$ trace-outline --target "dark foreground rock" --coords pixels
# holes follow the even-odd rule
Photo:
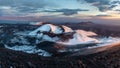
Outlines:
[[[33,54],[28,54],[23,52],[15,51],[7,49],[0,47],[0,68],[120,68],[120,46],[115,46],[117,47],[112,47],[112,48],[108,50],[103,52],[90,55],[82,56],[62,57],[44,57]]]

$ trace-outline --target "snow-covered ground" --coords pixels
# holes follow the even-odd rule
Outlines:
[[[30,36],[33,36],[37,34],[37,33],[44,32],[48,32],[56,34],[60,34],[64,31],[58,26],[57,26],[50,24],[46,24],[39,27],[39,28],[29,33]]]
[[[99,41],[97,39],[88,37],[85,35],[81,33],[82,34],[75,33],[72,39],[67,40],[69,41],[61,42],[56,42],[58,43],[66,45],[71,45],[84,44],[88,44],[95,43],[99,43]]]
[[[12,49],[10,50],[22,51],[28,53],[37,54],[43,56],[49,56],[53,55],[41,49],[37,49],[36,46],[32,46],[26,45],[18,46],[18,45],[10,47],[6,45],[5,44],[5,48]]]
[[[120,38],[118,37],[110,37],[106,38],[99,38],[99,42],[101,43],[97,44],[97,46],[89,47],[90,48],[95,48],[105,46],[107,46],[111,44],[119,43],[120,42]]]
[[[53,42],[57,44],[61,44],[66,46],[70,46],[70,45],[74,46],[79,45],[81,46],[82,43],[82,45],[85,44],[83,45],[92,44],[97,44],[94,46],[90,46],[85,48],[86,49],[92,49],[101,47],[108,46],[109,48],[110,44],[114,44],[113,45],[116,43],[120,42],[120,38],[108,37],[109,38],[103,37],[99,38],[89,37],[92,36],[97,36],[97,34],[93,32],[89,31],[81,30],[73,30],[69,27],[63,25],[61,26],[62,27],[51,24],[46,24],[42,25],[38,28],[37,29],[26,34],[23,33],[18,33],[18,37],[17,39],[16,37],[12,39],[11,40],[12,43],[18,42],[23,44],[25,45],[17,46],[18,45],[10,47],[6,45],[5,47],[9,49],[20,51],[26,52],[29,53],[36,53],[43,56],[49,56],[53,55],[43,50],[39,49],[38,50],[34,44],[34,46],[30,46],[30,42],[26,41],[28,40],[24,38],[24,34],[26,36],[27,34],[30,38],[31,37],[37,38],[35,40],[37,45],[37,43],[40,43],[44,41],[48,41]],[[52,37],[48,35],[43,33],[44,32],[46,32],[56,34],[65,34],[74,32],[73,37],[69,39],[66,40],[68,41],[61,41],[61,38],[57,36],[53,37]],[[73,49],[75,50],[71,49],[71,50],[76,51],[82,50],[80,48],[76,48],[78,49]],[[65,52],[68,50],[65,50],[61,51],[63,50],[59,51],[60,52]],[[83,51],[84,48],[83,48],[82,48]],[[20,34],[20,37],[19,35]]]
[[[69,51],[76,51],[76,52],[80,51],[80,53],[79,54],[83,54],[83,55],[86,54],[86,52],[90,54],[92,53],[98,52],[106,49],[106,47],[110,47],[111,45],[113,46],[114,45],[118,43],[120,43],[120,38],[112,38],[112,37],[109,37],[109,38],[100,38],[99,40],[100,40],[101,43],[97,44],[96,46],[91,46],[86,48],[81,48],[80,50],[78,47],[77,49],[69,49]],[[5,47],[9,49],[16,50],[16,51],[22,51],[27,53],[33,53],[33,54],[37,54],[42,56],[51,56],[52,54],[44,50],[36,48],[36,46],[22,45],[22,46],[17,46],[17,45],[16,46],[12,46],[12,47],[7,46],[7,45]],[[59,50],[59,52],[67,52],[68,50]],[[83,53],[81,53],[81,49]],[[97,50],[95,50],[97,48]],[[93,50],[95,50],[94,52]],[[85,50],[88,50],[88,51]],[[91,53],[90,52],[91,51]],[[85,44],[86,44],[86,43]],[[75,45],[74,45],[75,46]],[[90,50],[90,51],[89,51]],[[88,51],[89,51],[89,52]]]
[[[97,39],[89,37],[89,36],[93,36],[98,35],[96,33],[88,31],[80,30],[73,30],[70,28],[66,26],[62,25],[62,27],[61,27],[54,25],[50,24],[46,24],[39,27],[39,28],[29,33],[29,36],[40,38],[41,38],[47,41],[55,41],[55,42],[67,45],[74,45],[79,44],[83,44],[88,43],[86,44],[91,43],[96,43],[99,41]],[[50,37],[51,36],[45,35],[41,32],[47,32],[57,34],[67,33],[71,32],[75,32],[75,33],[72,39],[68,39],[68,41],[66,42],[58,41],[58,38],[56,41],[55,39]]]

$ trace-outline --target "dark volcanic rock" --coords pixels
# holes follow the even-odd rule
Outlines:
[[[111,48],[111,49],[100,53],[89,55],[82,56],[62,57],[45,57],[39,56],[35,54],[28,54],[23,52],[15,51],[3,48],[0,48],[0,67],[3,68],[11,68],[9,67],[13,68],[11,67],[16,68],[120,68],[120,46],[118,46]]]
[[[22,31],[30,30],[30,31],[35,29],[40,26],[23,25],[4,25],[4,28],[1,28],[0,38],[0,42],[3,42],[1,43],[0,44],[0,68],[120,68],[120,46],[113,47],[110,49],[106,51],[94,54],[89,55],[85,55],[73,56],[64,57],[62,53],[62,56],[58,54],[56,50],[63,48],[65,47],[58,47],[55,46],[54,47],[54,43],[50,42],[42,43],[37,45],[38,47],[42,47],[43,49],[53,53],[56,53],[54,57],[45,57],[39,56],[36,54],[28,54],[23,52],[10,50],[9,49],[5,49],[3,44],[6,44],[10,38],[14,37],[14,33]],[[120,36],[120,31],[119,29],[120,27],[117,28],[117,27],[104,26],[87,23],[88,24],[82,23],[82,26],[80,23],[76,24],[75,23],[73,24],[65,24],[68,26],[73,28],[74,29],[83,29],[89,31],[93,31],[97,33],[98,35],[107,36]],[[71,34],[66,34],[68,35],[56,35],[59,36],[63,36],[60,38],[64,38],[63,41],[67,39],[65,38],[72,38]],[[34,38],[29,38],[28,42],[29,40],[32,43],[36,42],[34,40],[33,42]],[[57,36],[53,34],[49,34],[49,35],[55,37],[53,36]],[[53,44],[53,45],[50,45],[48,47],[48,44]],[[51,49],[53,50],[48,50]],[[16,44],[18,44],[17,42]]]

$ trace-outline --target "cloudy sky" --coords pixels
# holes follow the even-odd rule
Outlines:
[[[92,21],[98,23],[113,24],[120,25],[120,0],[0,0],[0,20],[26,20],[37,21],[35,20],[43,21],[47,21],[64,22],[71,22],[88,21]]]

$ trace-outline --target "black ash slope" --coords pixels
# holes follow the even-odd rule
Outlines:
[[[0,47],[0,64],[1,68],[11,68],[9,67],[18,68],[120,68],[120,45],[113,47],[110,49],[106,51],[94,54],[83,56],[75,56],[69,57],[71,56],[67,57],[44,57],[33,54],[28,54],[23,52],[15,51],[14,51]]]

